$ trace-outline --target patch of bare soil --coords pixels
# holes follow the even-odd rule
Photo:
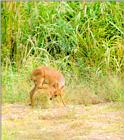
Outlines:
[[[101,104],[89,106],[77,105],[68,105],[65,107],[59,107],[46,109],[32,108],[23,104],[4,104],[2,108],[2,127],[3,125],[2,134],[2,138],[5,140],[60,140],[110,140],[108,139],[115,140],[124,140],[124,111],[123,104],[119,103],[108,103],[106,104]]]

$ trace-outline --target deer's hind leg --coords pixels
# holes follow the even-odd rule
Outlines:
[[[34,106],[34,104],[33,97],[37,89],[37,85],[33,86],[35,87],[30,91],[30,102],[32,102],[28,105]]]
[[[31,103],[28,105],[34,106],[34,99],[33,98],[36,92],[39,88],[39,86],[40,88],[42,84],[43,86],[44,78],[39,79],[41,80],[34,81],[35,85],[34,87],[30,92],[30,99]]]

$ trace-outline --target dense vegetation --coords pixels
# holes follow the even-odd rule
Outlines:
[[[104,3],[96,2],[46,2],[2,2],[2,42],[2,76],[3,100],[12,102],[21,101],[26,101],[29,92],[31,88],[29,77],[32,69],[42,64],[55,67],[64,73],[66,80],[65,98],[67,102],[80,103],[89,103],[105,101],[122,101],[124,96],[124,2],[102,2]]]

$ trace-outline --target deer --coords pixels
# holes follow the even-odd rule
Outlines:
[[[32,102],[28,105],[34,106],[34,99],[33,99],[35,94],[38,89],[48,89],[48,93],[50,97],[50,101],[51,100],[55,97],[60,96],[61,99],[64,106],[65,106],[65,104],[62,98],[62,95],[65,84],[65,82],[63,74],[54,68],[49,67],[45,66],[41,66],[37,68],[32,71],[31,75],[31,79],[34,83],[34,87],[33,88],[30,92],[30,102]]]

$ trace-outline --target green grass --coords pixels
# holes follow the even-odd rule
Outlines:
[[[52,66],[62,71],[66,80],[65,100],[69,103],[81,103],[88,104],[109,101],[123,101],[124,97],[124,56],[124,30],[123,26],[124,22],[123,14],[124,10],[124,2],[103,2],[105,3],[97,2],[26,2],[2,2],[1,5],[2,9],[1,13],[2,13],[1,19],[2,23],[2,78],[3,100],[5,102],[27,102],[29,95],[29,91],[31,90],[33,83],[29,80],[31,71],[37,66],[42,65]]]
[[[64,99],[67,104],[82,104],[87,105],[101,103],[110,101],[119,102],[123,102],[124,100],[124,90],[123,86],[124,80],[114,76],[98,77],[93,76],[86,78],[77,79],[76,76],[74,78],[66,77],[66,75],[65,74],[66,84],[63,96]],[[29,93],[32,88],[33,88],[34,84],[30,79],[30,73],[27,73],[31,70],[22,69],[21,71],[21,68],[19,73],[10,71],[4,71],[2,80],[3,102],[8,102],[13,103],[18,102],[29,103]],[[35,105],[41,105],[42,109],[50,106],[49,102],[49,98],[47,93],[48,92],[43,90],[39,90],[35,98]],[[58,96],[58,100],[60,100],[59,98]]]

